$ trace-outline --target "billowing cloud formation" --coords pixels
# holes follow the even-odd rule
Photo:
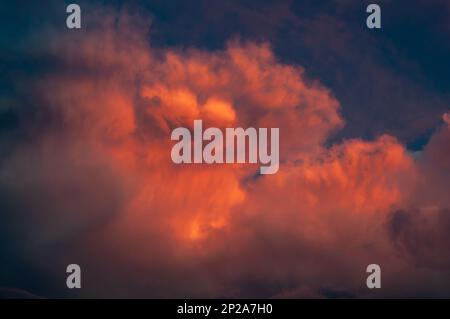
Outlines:
[[[33,293],[55,295],[65,290],[64,269],[68,263],[79,263],[84,271],[82,296],[210,297],[317,297],[450,295],[450,286],[444,282],[437,286],[428,280],[448,277],[450,257],[448,253],[450,133],[448,115],[422,153],[412,154],[392,136],[383,135],[372,141],[354,139],[326,147],[327,138],[344,125],[339,103],[325,87],[307,78],[303,68],[278,62],[268,43],[230,41],[224,50],[211,52],[193,49],[151,48],[146,35],[147,26],[138,16],[102,10],[91,16],[90,27],[78,32],[50,34],[51,41],[29,53],[32,58],[50,62],[46,70],[33,77],[25,77],[16,84],[21,97],[14,108],[19,115],[19,129],[2,140],[6,152],[0,163],[1,227],[5,251],[3,259],[14,256],[52,283],[50,288],[37,287]],[[281,165],[276,175],[259,176],[257,167],[250,165],[173,165],[170,156],[170,131],[177,126],[191,127],[194,119],[203,119],[205,126],[231,127],[280,127]],[[381,264],[384,290],[374,293],[365,287],[365,267],[371,263]]]

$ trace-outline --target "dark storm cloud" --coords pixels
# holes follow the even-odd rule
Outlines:
[[[450,266],[450,252],[445,248],[450,246],[450,236],[449,232],[450,226],[450,210],[440,210],[432,207],[421,210],[409,210],[411,211],[400,210],[393,213],[389,225],[390,232],[394,241],[399,247],[401,252],[407,255],[417,266],[440,269],[448,269]]]

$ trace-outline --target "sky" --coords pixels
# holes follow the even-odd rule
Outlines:
[[[367,1],[333,0],[324,2],[302,1],[78,1],[82,11],[82,29],[67,29],[65,8],[71,1],[3,1],[0,11],[0,296],[18,295],[47,298],[403,298],[450,297],[450,75],[449,1],[378,1],[382,14],[382,29],[368,29],[365,22]],[[171,160],[171,131],[177,127],[192,128],[195,119],[202,119],[205,127],[280,127],[280,170],[274,175],[260,175],[258,164],[175,165]],[[66,265],[79,264],[82,270],[82,290],[66,288]],[[378,263],[382,274],[382,289],[366,288],[366,266]]]

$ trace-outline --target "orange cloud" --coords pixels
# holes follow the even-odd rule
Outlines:
[[[448,171],[448,125],[437,132],[421,156],[415,158],[393,136],[383,135],[373,141],[353,139],[326,148],[325,140],[345,123],[339,112],[340,106],[329,90],[318,83],[307,80],[303,68],[278,62],[268,43],[230,42],[222,51],[208,52],[196,50],[154,49],[148,43],[141,21],[122,14],[117,23],[110,11],[95,28],[84,31],[82,35],[65,34],[50,47],[44,47],[40,53],[60,58],[63,67],[48,75],[38,84],[30,84],[37,98],[57,122],[29,145],[18,149],[2,164],[13,174],[25,171],[24,176],[16,177],[14,187],[8,190],[15,194],[41,194],[55,204],[50,207],[38,198],[28,198],[24,209],[42,220],[43,226],[51,218],[51,226],[32,230],[38,246],[25,248],[41,251],[50,243],[69,241],[74,222],[84,231],[82,239],[78,242],[80,255],[86,263],[102,265],[108,260],[124,271],[123,277],[111,284],[107,279],[109,273],[91,269],[103,286],[87,288],[88,293],[109,293],[118,280],[146,296],[254,296],[258,289],[245,288],[250,281],[262,287],[263,296],[318,296],[323,282],[357,293],[366,282],[354,276],[356,270],[371,262],[380,260],[388,264],[387,275],[406,265],[397,254],[386,225],[393,210],[414,205],[435,205],[439,208],[448,207],[448,180],[439,174]],[[280,127],[281,163],[279,172],[272,176],[257,176],[257,167],[245,165],[177,166],[170,161],[170,131],[177,126],[191,127],[194,119],[203,119],[207,126]],[[404,230],[399,238],[409,237],[410,230]],[[39,215],[40,208],[49,211],[48,215]],[[153,284],[150,292],[144,288]]]

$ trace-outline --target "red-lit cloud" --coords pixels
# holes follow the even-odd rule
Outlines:
[[[71,259],[85,265],[87,274],[82,295],[173,297],[285,297],[372,296],[365,287],[365,266],[378,262],[382,267],[387,288],[380,295],[421,294],[430,290],[426,284],[405,288],[401,285],[416,275],[425,281],[429,273],[420,272],[418,266],[449,271],[448,236],[441,222],[448,223],[449,205],[450,132],[448,116],[421,154],[412,154],[393,136],[383,135],[372,141],[351,139],[326,147],[327,138],[344,125],[339,103],[330,91],[319,83],[308,79],[302,67],[280,63],[267,43],[232,41],[222,50],[211,52],[192,49],[152,48],[148,42],[143,21],[123,13],[116,22],[114,12],[100,12],[95,26],[76,33],[64,33],[34,55],[57,58],[60,64],[51,72],[25,87],[47,115],[36,127],[50,124],[31,141],[16,147],[2,163],[1,188],[11,194],[11,206],[23,213],[24,225],[16,232],[25,239],[18,250],[39,267],[51,270]],[[231,127],[280,127],[280,171],[275,175],[257,176],[257,167],[245,164],[227,165],[174,165],[170,158],[170,131],[177,126],[191,127],[194,119],[203,119],[205,126]],[[450,293],[449,286],[435,293]]]

